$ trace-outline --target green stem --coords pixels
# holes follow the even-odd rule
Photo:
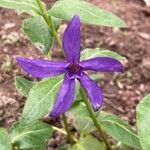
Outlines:
[[[75,144],[76,143],[72,137],[70,132],[69,127],[67,121],[67,119],[64,113],[62,116],[62,117],[64,124],[65,129],[67,133],[68,139],[70,143],[71,144]]]
[[[106,145],[108,150],[113,150],[113,149],[110,144],[108,140],[107,141],[107,136],[106,135],[102,129],[100,124],[98,122],[92,108],[90,103],[89,100],[88,100],[86,95],[83,89],[81,89],[81,94],[84,101],[86,105],[86,106],[91,118],[92,118],[94,124],[98,131],[102,137],[102,138]]]
[[[62,43],[60,39],[60,38],[57,33],[55,29],[55,27],[51,17],[47,12],[48,11],[44,8],[41,0],[36,0],[37,3],[39,7],[41,12],[38,12],[44,19],[46,22],[48,26],[51,30],[54,38],[58,45],[61,49],[62,51],[63,49]],[[113,149],[110,144],[107,140],[107,138],[100,125],[97,120],[90,104],[83,90],[83,89],[81,90],[82,96],[83,98],[90,115],[93,121],[95,126],[101,135],[108,149],[109,150],[113,150]],[[66,131],[68,136],[68,140],[70,141],[70,144],[74,144],[75,142],[71,135],[67,122],[67,120],[65,114],[63,114],[62,117]]]
[[[51,126],[54,130],[58,131],[65,135],[67,135],[67,132],[65,130],[58,128],[54,126]],[[75,143],[79,140],[78,139],[77,140],[74,136],[73,139],[73,140]]]
[[[51,30],[53,36],[58,45],[61,49],[62,51],[63,49],[62,43],[60,39],[60,38],[57,33],[55,29],[55,27],[51,17],[48,13],[46,9],[44,7],[41,0],[36,0],[37,3],[39,7],[41,12],[40,11],[40,15],[42,15],[42,16],[46,22],[48,26]]]
[[[61,40],[56,31],[55,28],[54,24],[51,17],[48,13],[46,9],[44,7],[41,0],[36,0],[37,3],[39,7],[41,12],[36,12],[39,14],[43,17],[51,31],[55,40],[62,51],[63,51],[63,48]],[[68,123],[67,125],[67,120],[65,114],[63,114],[62,117],[64,123],[65,129],[67,133],[68,139],[70,143],[71,144],[77,143],[75,142],[77,141],[73,139],[69,130]],[[47,56],[48,60],[49,58],[49,53]]]

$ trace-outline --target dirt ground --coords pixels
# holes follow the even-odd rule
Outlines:
[[[88,0],[92,3],[100,7],[113,12],[120,17],[125,20],[128,26],[129,27],[125,29],[109,28],[97,26],[82,25],[82,48],[91,48],[100,47],[112,50],[118,52],[127,58],[127,60],[125,63],[126,71],[123,75],[121,74],[110,74],[106,73],[102,78],[100,84],[105,94],[105,103],[103,109],[118,115],[127,120],[128,120],[131,125],[135,125],[135,110],[136,106],[143,97],[150,92],[150,7],[147,7],[142,0]],[[21,24],[22,20],[26,16],[18,16],[16,12],[12,10],[0,8],[0,75],[0,126],[8,128],[19,117],[25,101],[25,98],[16,91],[14,83],[15,75],[22,75],[28,77],[26,73],[22,71],[16,63],[15,57],[19,55],[25,57],[39,58],[43,57],[36,47],[26,38],[21,30]],[[53,139],[53,144],[55,140],[55,145],[58,145],[58,143],[61,139]],[[52,150],[52,146],[53,148],[52,142],[49,143]],[[60,57],[59,53],[57,56],[55,52],[55,57]],[[50,7],[49,0],[46,1]]]

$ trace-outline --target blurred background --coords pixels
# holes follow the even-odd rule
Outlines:
[[[95,48],[99,47],[115,51],[126,57],[127,59],[125,63],[126,72],[122,74],[109,73],[99,74],[99,82],[104,92],[105,100],[104,105],[102,109],[106,110],[120,116],[134,126],[135,122],[135,110],[136,106],[143,97],[150,92],[150,6],[150,0],[89,0],[88,1],[99,7],[110,11],[114,13],[121,18],[127,23],[128,27],[124,29],[112,28],[88,25],[84,24],[81,25],[82,30],[81,45],[82,49],[87,48]],[[22,20],[29,16],[23,15],[19,15],[13,10],[8,9],[0,8],[0,126],[3,127],[8,128],[11,124],[17,120],[21,113],[25,100],[25,98],[18,93],[15,87],[15,75],[21,75],[30,78],[26,73],[22,71],[16,63],[15,57],[19,55],[24,57],[33,58],[43,58],[43,56],[39,50],[30,42],[21,30],[21,26]],[[52,56],[55,58],[62,58],[62,53],[56,48],[52,51]],[[62,136],[54,139],[56,140],[51,141],[50,146],[57,145],[60,144]],[[51,0],[45,0],[49,8],[52,4]],[[65,21],[59,31],[62,32],[66,26]]]

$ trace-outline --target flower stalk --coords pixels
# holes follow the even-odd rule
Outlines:
[[[101,125],[99,124],[94,113],[89,101],[87,98],[87,97],[82,87],[80,90],[83,100],[86,105],[88,111],[91,118],[92,119],[95,126],[102,137],[102,139],[105,143],[107,147],[108,150],[114,150],[107,139],[107,137],[103,130],[102,129]]]
[[[54,38],[61,50],[63,51],[63,48],[61,40],[57,33],[55,29],[54,24],[51,17],[47,12],[47,10],[43,7],[42,2],[41,0],[36,0],[37,3],[39,7],[41,12],[39,14],[43,17],[51,31]],[[64,113],[62,116],[62,118],[66,132],[67,132],[68,139],[70,143],[70,144],[74,144],[76,143],[72,136],[71,135],[68,125],[66,116],[65,115]],[[48,53],[47,57],[48,59],[50,58]]]
[[[68,139],[70,144],[72,145],[76,143],[71,134],[69,128],[67,121],[67,119],[64,113],[62,116],[62,118],[66,132],[67,132]]]
[[[48,13],[44,6],[43,5],[41,0],[36,0],[37,3],[39,7],[41,12],[39,14],[43,17],[46,22],[48,26],[51,30],[53,36],[58,45],[61,49],[62,51],[63,49],[62,43],[60,39],[60,38],[57,33],[55,29],[54,22],[53,24],[52,18]]]

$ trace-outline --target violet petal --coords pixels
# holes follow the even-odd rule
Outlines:
[[[85,91],[86,91],[92,106],[94,110],[95,111],[100,110],[98,109],[102,106],[103,100],[103,96],[102,91],[98,85],[84,73],[82,73],[81,77],[78,79],[81,85]]]
[[[61,74],[65,72],[65,68],[67,64],[67,63],[59,61],[55,61],[39,60],[35,60],[19,57],[16,58],[16,59],[21,68],[28,73],[34,77],[42,78],[55,76]]]
[[[75,15],[77,16],[74,16],[74,17],[68,26],[64,33],[63,40],[63,47],[65,52],[66,58],[68,62],[79,62],[80,56],[80,20],[79,16]]]
[[[59,92],[57,97],[52,112],[50,114],[51,117],[56,117],[62,114],[68,110],[71,106],[72,105],[75,93],[75,81],[74,79],[70,79],[68,75],[69,74],[66,74],[62,85]]]
[[[108,72],[124,72],[124,68],[122,64],[118,60],[108,57],[95,57],[97,58],[88,59],[90,60],[85,60],[80,63],[80,65],[83,69],[84,70],[91,70],[95,71]]]

